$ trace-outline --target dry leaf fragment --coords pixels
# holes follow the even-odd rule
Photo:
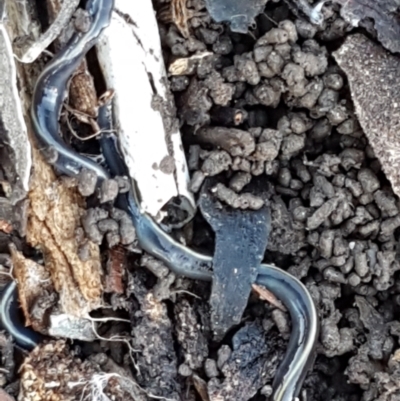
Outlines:
[[[395,193],[400,197],[400,94],[399,59],[388,52],[361,34],[356,34],[348,37],[342,46],[333,54],[338,64],[346,73],[349,83],[356,114],[374,152],[381,164],[384,172],[391,183]]]
[[[172,76],[191,75],[195,73],[196,69],[205,57],[213,56],[213,53],[206,51],[199,54],[192,55],[189,57],[183,58],[179,58],[175,60],[169,65],[168,69],[168,73]]]

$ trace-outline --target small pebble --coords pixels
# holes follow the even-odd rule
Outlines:
[[[192,375],[192,371],[188,365],[184,363],[179,366],[178,371],[179,374],[184,377],[188,377]]]
[[[289,169],[287,168],[281,168],[279,171],[278,176],[278,180],[279,184],[285,187],[289,187],[291,179],[291,173]]]
[[[264,204],[263,200],[257,196],[250,193],[243,193],[239,195],[232,190],[220,183],[219,183],[213,188],[213,192],[219,200],[236,209],[244,209],[259,210]]]
[[[93,194],[95,191],[98,178],[96,174],[93,170],[88,170],[90,169],[83,168],[80,173],[78,177],[78,190],[81,195],[87,197]]]
[[[266,385],[261,388],[260,393],[262,395],[268,399],[272,395],[273,391],[273,387],[270,385]]]
[[[104,220],[100,220],[97,225],[101,233],[111,232],[118,232],[118,228],[119,228],[118,224],[115,220],[111,219],[102,219]]]
[[[343,284],[345,284],[347,280],[345,278],[343,274],[339,271],[338,271],[331,267],[329,267],[324,270],[323,275],[325,279],[331,282]]]
[[[251,179],[251,174],[244,172],[238,172],[233,175],[229,182],[229,188],[235,191],[236,192],[240,192],[246,185],[250,183]]]
[[[119,176],[115,177],[116,182],[117,181],[120,194],[121,193],[125,193],[129,192],[130,188],[131,187],[129,178],[125,176]]]
[[[119,230],[120,240],[123,245],[128,245],[134,242],[136,238],[136,233],[135,228],[129,216],[125,215],[120,219],[119,224]]]
[[[109,248],[111,248],[117,245],[121,242],[121,238],[119,234],[114,232],[108,232],[106,235],[106,240]]]
[[[206,376],[209,378],[217,377],[219,374],[216,361],[213,359],[207,358],[205,362],[204,368]]]
[[[90,245],[88,241],[85,242],[79,246],[78,251],[78,255],[79,259],[83,262],[88,262],[86,261],[90,260]]]
[[[217,362],[217,366],[220,371],[228,360],[229,360],[232,353],[232,351],[229,346],[224,344],[218,349],[217,356],[218,354]]]
[[[100,190],[100,203],[113,202],[117,196],[119,192],[119,188],[118,181],[114,179],[110,179],[108,180],[104,180],[101,185]]]
[[[200,166],[199,162],[200,158],[201,147],[198,145],[191,145],[189,149],[188,166],[190,170],[198,170]]]
[[[361,278],[355,273],[351,273],[348,278],[348,283],[353,287],[357,287],[361,282]]]
[[[205,179],[205,175],[202,171],[198,170],[193,173],[189,186],[190,190],[194,193],[197,193],[200,189]]]
[[[284,312],[278,309],[274,309],[271,314],[272,318],[276,325],[280,333],[284,339],[288,339],[290,335],[290,328],[289,319],[287,313]]]
[[[225,151],[221,150],[222,151],[211,151],[207,159],[203,162],[202,169],[203,173],[207,176],[214,176],[219,174],[222,172],[227,170],[232,163],[232,160],[229,154]]]
[[[95,243],[100,245],[103,239],[103,235],[100,231],[97,225],[97,222],[104,219],[108,217],[108,213],[105,209],[98,208],[87,209],[86,215],[82,219],[82,225],[85,232],[88,238]]]

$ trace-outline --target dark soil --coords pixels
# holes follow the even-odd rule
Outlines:
[[[212,22],[201,0],[188,0],[188,36],[167,19],[159,17],[159,28],[172,90],[175,96],[184,144],[191,173],[191,189],[198,194],[206,177],[215,176],[218,182],[215,195],[220,202],[241,210],[258,210],[266,204],[271,212],[271,230],[264,260],[287,270],[306,284],[317,306],[321,325],[317,359],[303,386],[300,399],[310,401],[400,401],[400,368],[399,339],[400,283],[397,272],[400,268],[398,249],[400,218],[399,202],[355,116],[346,76],[335,63],[332,53],[340,47],[351,28],[339,17],[339,5],[328,5],[325,10],[326,21],[321,27],[313,26],[303,14],[294,15],[284,1],[269,1],[264,13],[257,17],[255,27],[246,35],[231,32],[225,24]],[[105,357],[100,367],[110,360],[134,378],[146,393],[174,400],[231,400],[240,401],[268,399],[276,370],[286,350],[291,324],[288,315],[252,294],[240,324],[232,328],[221,342],[213,338],[210,319],[210,285],[175,276],[163,265],[147,255],[139,255],[134,245],[134,233],[126,215],[117,209],[105,209],[97,202],[83,221],[85,236],[102,245],[105,264],[115,246],[125,245],[126,294],[107,293],[107,301],[132,323],[104,324],[98,333],[104,338],[123,333],[131,337],[131,351],[121,342],[74,343],[71,348],[83,360],[97,354]],[[199,213],[188,227],[173,233],[176,238],[185,240],[187,246],[213,253],[215,238],[213,231]],[[0,386],[15,397],[18,393],[17,368],[21,354],[13,351],[6,336],[1,337]],[[193,68],[176,76],[171,66],[178,59],[200,54],[206,51],[207,55],[197,60]],[[0,252],[8,253],[7,243],[14,240],[28,256],[37,255],[23,244],[17,233],[0,233]],[[107,203],[125,189],[123,182],[112,181],[102,188],[100,203]],[[156,0],[154,5],[159,14],[168,7],[170,1]],[[256,181],[263,189],[261,195],[251,190]],[[142,392],[136,399],[151,399]]]

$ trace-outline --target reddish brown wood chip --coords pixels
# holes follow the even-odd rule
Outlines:
[[[109,250],[108,254],[108,258],[106,266],[107,271],[106,282],[106,286],[105,291],[120,294],[124,294],[123,273],[127,266],[126,250],[122,247],[118,246]]]

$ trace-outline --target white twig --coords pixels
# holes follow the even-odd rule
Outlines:
[[[24,63],[31,63],[35,61],[44,51],[60,34],[63,29],[67,26],[71,19],[75,11],[79,5],[80,0],[64,0],[62,3],[61,8],[55,20],[45,32],[32,44],[21,52],[22,53],[18,58],[17,54],[15,57],[21,62]]]
[[[25,191],[29,191],[29,181],[32,162],[31,148],[28,136],[26,124],[24,119],[22,107],[17,84],[17,76],[16,67],[11,44],[9,36],[2,21],[0,21],[0,52],[1,56],[0,61],[0,116],[5,134],[3,137],[13,150],[15,162],[15,170],[19,178],[22,187]]]

